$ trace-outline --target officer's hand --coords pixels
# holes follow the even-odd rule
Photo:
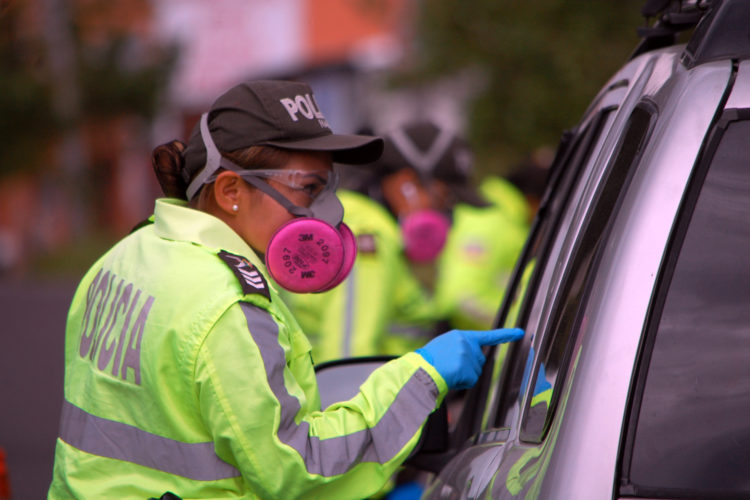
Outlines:
[[[493,345],[517,340],[523,337],[524,332],[521,328],[478,331],[452,330],[433,339],[423,347],[416,350],[424,359],[434,366],[446,382],[450,389],[466,389],[472,387],[480,376],[485,359],[480,346]]]

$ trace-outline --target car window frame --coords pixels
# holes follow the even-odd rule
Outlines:
[[[559,142],[554,158],[550,167],[550,173],[537,214],[533,221],[526,241],[523,246],[515,266],[512,272],[497,315],[493,323],[493,327],[497,327],[502,319],[506,316],[520,282],[523,266],[518,263],[528,261],[528,255],[531,250],[531,242],[540,230],[540,221],[548,211],[550,192],[554,192],[554,187],[558,184],[561,170],[569,157],[574,152],[577,136],[575,130],[569,130],[564,132]],[[451,441],[454,446],[459,446],[473,435],[480,428],[484,410],[486,406],[485,401],[491,388],[492,381],[489,375],[492,371],[485,368],[476,385],[468,393],[458,422],[451,435]],[[488,349],[486,366],[493,362],[498,348],[494,345]]]
[[[647,97],[636,104],[629,114],[612,155],[603,172],[604,177],[598,184],[591,203],[587,208],[581,231],[577,235],[548,317],[539,333],[531,369],[526,378],[527,383],[521,396],[523,410],[520,417],[519,441],[531,444],[538,444],[544,441],[555,416],[561,394],[570,369],[573,349],[579,332],[583,314],[587,306],[589,293],[597,273],[598,263],[609,237],[610,228],[618,213],[618,209],[641,162],[644,152],[648,146],[659,116],[658,107]],[[557,340],[563,338],[560,361],[542,428],[536,432],[531,432],[527,429],[535,387],[542,360],[553,346],[558,347]],[[573,306],[570,325],[564,338],[558,328],[566,313],[570,311],[567,307],[570,292],[576,281],[582,278],[579,288],[580,296]],[[634,129],[637,133],[638,144],[629,156],[630,134]],[[644,114],[646,124],[639,129],[635,129],[637,114]],[[589,251],[589,265],[583,268],[583,275],[578,274],[584,264],[587,257],[580,252]],[[610,209],[602,219],[602,211],[608,204]],[[586,240],[595,236],[593,244]]]
[[[570,203],[570,199],[580,179],[580,174],[592,160],[592,155],[606,136],[606,132],[614,120],[618,105],[609,105],[596,112],[591,118],[576,129],[566,131],[560,140],[542,201],[514,270],[493,326],[504,324],[514,301],[519,298],[519,318],[524,308],[525,299],[534,294],[539,281],[536,271],[528,282],[526,290],[519,295],[519,288],[522,284],[524,271],[528,264],[530,255],[535,247],[541,248],[538,256],[540,261],[545,260],[551,248],[551,243],[558,233],[562,216]],[[452,437],[454,443],[461,443],[483,428],[484,413],[493,403],[487,401],[492,382],[491,369],[484,371],[469,400],[482,402],[482,404],[467,404],[461,418],[465,422],[471,425],[457,426]],[[514,358],[524,342],[518,342],[510,346],[501,346],[500,349],[508,349],[506,360]],[[586,154],[581,158],[576,157],[583,143],[588,140]],[[494,360],[498,347],[492,347],[487,356],[488,360]],[[503,369],[511,364],[506,361],[503,365]],[[556,194],[560,189],[564,191],[563,195]],[[613,89],[623,86],[618,82]],[[546,229],[546,234],[539,233]]]
[[[539,231],[548,230],[546,234],[541,235],[542,239],[537,242],[529,238],[529,252],[519,264],[517,281],[511,294],[512,298],[508,302],[502,316],[498,318],[498,323],[510,327],[508,315],[513,301],[518,300],[518,313],[515,323],[519,325],[527,325],[531,304],[537,295],[543,273],[549,261],[549,257],[555,241],[560,233],[564,215],[574,202],[573,195],[585,180],[585,176],[579,175],[590,166],[606,137],[606,133],[616,118],[617,106],[610,106],[599,111],[580,136],[580,141],[571,153],[571,161],[576,166],[568,171],[569,178],[562,178],[561,182],[568,182],[564,187],[565,191],[554,211],[549,215],[554,218],[550,223],[548,228],[540,228]],[[524,364],[518,361],[525,359],[530,347],[530,340],[525,338],[525,342],[519,343],[509,350],[503,369],[506,373],[501,377],[502,385],[499,391],[503,396],[503,401],[511,401],[518,398]],[[521,290],[524,272],[532,263],[530,254],[535,246],[538,242],[539,252],[526,288]],[[508,410],[501,401],[495,411],[494,426],[498,426],[498,417]]]
[[[602,143],[596,147],[596,155],[591,157],[584,173],[585,183],[575,185],[576,196],[590,196],[588,185],[597,185],[598,181],[616,153],[621,132],[633,108],[644,98],[646,89],[654,74],[654,69],[660,64],[663,58],[674,60],[679,52],[675,50],[665,54],[660,54],[655,57],[646,56],[632,62],[634,66],[629,70],[624,70],[621,78],[613,78],[612,83],[606,87],[608,92],[622,90],[624,94],[608,105],[601,106],[602,110],[611,107],[613,122],[607,124],[601,138]],[[487,441],[492,441],[492,429],[502,428],[512,426],[521,410],[517,394],[507,395],[508,387],[520,386],[525,366],[527,347],[521,358],[506,362],[502,369],[500,380],[503,387],[497,391],[499,395],[495,403],[495,416],[491,424],[495,426],[485,430],[480,436],[488,435]],[[532,309],[537,307],[536,290],[524,298],[523,312],[518,316],[524,318],[521,327],[527,327]],[[579,217],[575,214],[578,210],[578,203],[566,205],[562,211],[558,226],[565,223],[567,217],[572,224]],[[550,262],[543,262],[537,270],[540,282],[545,279],[546,269]],[[558,243],[560,227],[550,239],[550,252]],[[588,118],[595,107],[591,105],[587,111]],[[566,227],[566,231],[576,232],[576,227]],[[601,101],[606,92],[595,99],[595,103]],[[588,123],[586,117],[581,123]],[[535,318],[540,321],[544,324],[544,320]],[[540,303],[546,302],[541,298]]]
[[[558,196],[555,179],[559,179],[572,155],[572,144],[600,112],[605,111],[609,117],[600,136],[593,155],[589,156],[585,168],[581,173],[585,183],[575,182],[567,195],[567,201],[560,207],[554,229],[550,231],[547,252],[553,251],[560,233],[560,225],[576,211],[569,199],[576,192],[582,193],[586,191],[586,184],[599,176],[611,159],[616,150],[619,135],[630,111],[642,99],[656,67],[663,58],[673,60],[678,57],[680,51],[676,48],[665,54],[647,55],[633,60],[611,79],[589,106],[578,126],[564,133],[556,154],[543,204],[549,203],[549,196]],[[515,385],[520,386],[528,344],[526,337],[523,341],[499,348],[507,350],[507,357],[496,366],[496,359],[499,349],[493,348],[489,351],[487,363],[478,383],[465,397],[462,411],[451,431],[451,449],[458,450],[471,443],[504,442],[508,436],[506,430],[513,426],[513,415],[509,415],[511,409],[515,408],[514,414],[517,418],[521,410],[517,396],[508,399],[506,392]],[[542,212],[541,206],[525,246],[509,282],[494,326],[516,326],[507,324],[508,312],[527,264],[530,241]],[[545,255],[545,259],[540,261],[536,271],[536,280],[524,294],[518,317],[527,323],[529,312],[534,305],[537,285],[543,281],[549,257]]]

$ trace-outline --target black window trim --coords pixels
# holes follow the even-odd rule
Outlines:
[[[532,223],[529,233],[509,279],[498,313],[493,321],[493,327],[497,327],[501,320],[507,316],[513,293],[519,285],[522,274],[519,264],[527,259],[530,251],[530,242],[539,230],[539,222],[541,217],[548,209],[548,200],[551,187],[559,182],[561,166],[568,160],[570,155],[575,149],[577,129],[565,130],[560,140],[550,168],[550,176],[536,216]],[[476,385],[468,392],[458,424],[450,436],[451,448],[457,448],[467,442],[474,443],[478,438],[486,400],[490,390],[492,369],[487,361]],[[493,346],[488,350],[486,360],[493,360],[497,347]]]
[[[599,140],[606,140],[606,134],[602,134],[606,122],[620,106],[612,105],[599,110],[596,115],[584,128],[565,160],[569,161],[580,153],[580,159],[565,190],[564,200],[552,215],[551,230],[539,244],[540,249],[537,263],[529,280],[526,293],[520,300],[517,325],[525,325],[528,321],[529,314],[553,245],[559,233],[559,228],[563,216],[570,205],[570,201],[583,169],[593,160],[591,156],[592,149]],[[497,428],[503,415],[513,406],[518,398],[521,381],[530,344],[527,338],[522,342],[516,343],[509,348],[500,377],[502,386],[499,390],[501,395],[492,428]],[[529,236],[522,257],[516,266],[513,287],[506,290],[506,295],[495,325],[501,325],[505,322],[510,309],[511,303],[525,270],[532,247],[533,237]],[[546,198],[550,198],[554,191],[550,188]],[[558,182],[562,182],[563,174],[561,173]],[[552,202],[547,199],[547,205]],[[542,227],[537,227],[537,233]]]
[[[565,177],[566,167],[579,150],[583,140],[588,139],[586,147],[590,149],[602,136],[602,131],[610,115],[620,107],[616,105],[609,105],[599,110],[588,120],[583,121],[578,126],[563,133],[550,168],[550,174],[540,206],[506,288],[501,305],[493,323],[495,327],[503,324],[507,317],[516,291],[520,284],[529,255],[532,250],[531,243],[541,229],[541,220],[549,213],[554,219],[552,223],[554,229],[541,244],[540,257],[546,258],[557,231],[564,210],[568,205],[576,179],[584,165],[591,160],[589,152],[584,158],[586,160],[580,163],[570,185],[566,187],[565,201],[555,213],[551,212],[551,197]],[[491,386],[492,363],[487,362],[478,382],[466,396],[467,403],[456,427],[450,437],[452,447],[460,447],[462,443],[477,441],[482,432],[481,423]],[[507,370],[509,366],[515,364],[511,360],[518,356],[520,342],[512,345],[508,350],[500,378],[503,385],[499,390],[502,394],[507,390],[508,382]],[[535,290],[540,279],[537,272],[529,279],[527,298]],[[519,322],[528,315],[526,305],[521,303],[519,313]],[[488,350],[487,359],[493,360],[497,347],[493,346]],[[497,427],[493,421],[492,428]]]
[[[648,146],[659,116],[658,107],[650,98],[645,97],[632,108],[613,153],[603,173],[603,177],[591,202],[593,209],[588,211],[583,222],[581,237],[575,242],[571,255],[576,262],[579,257],[583,241],[595,215],[597,216],[602,199],[623,148],[629,125],[637,112],[645,112],[648,116],[648,123],[644,132],[640,137],[640,144],[628,165],[608,218],[604,223],[599,241],[594,248],[590,266],[584,277],[582,288],[582,295],[576,307],[572,329],[573,333],[567,341],[560,363],[560,374],[556,377],[542,432],[532,434],[525,431],[525,420],[532,399],[528,394],[524,396],[523,413],[519,435],[519,440],[526,443],[539,444],[544,442],[557,412],[557,407],[567,379],[574,348],[580,341],[578,334],[583,316],[602,255],[612,227],[631,181],[641,163],[643,153]],[[536,379],[539,368],[539,359],[556,337],[550,330],[554,328],[564,308],[568,294],[559,292],[569,289],[576,275],[575,265],[568,265],[565,270],[548,321],[544,327],[543,335],[537,356],[529,376],[527,387],[527,393]]]

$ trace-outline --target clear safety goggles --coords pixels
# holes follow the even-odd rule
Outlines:
[[[324,191],[335,191],[338,186],[339,178],[337,173],[333,171],[322,170],[318,171],[293,170],[253,169],[249,170],[243,169],[234,171],[245,179],[249,177],[269,179],[295,190],[304,191],[310,198],[314,200]]]
[[[277,170],[251,169],[241,169],[233,168],[232,170],[246,181],[273,198],[295,216],[314,217],[324,220],[335,227],[343,220],[343,208],[335,193],[338,186],[339,176],[333,171]],[[267,178],[296,190],[306,191],[311,200],[310,206],[305,207],[295,205],[287,198],[265,181]],[[222,166],[231,168],[227,159],[222,158]],[[208,182],[215,180],[215,176],[211,177]]]

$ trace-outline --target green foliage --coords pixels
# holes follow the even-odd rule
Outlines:
[[[166,88],[169,77],[176,63],[177,49],[172,47],[152,47],[138,46],[137,39],[118,37],[109,41],[105,46],[93,51],[82,47],[78,70],[82,89],[82,112],[89,115],[102,116],[115,116],[121,114],[136,114],[151,119],[158,110],[160,97]]]
[[[418,32],[418,66],[416,77],[425,79],[450,74],[467,67],[480,68],[488,78],[487,86],[471,105],[469,136],[476,148],[479,164],[515,162],[531,150],[542,145],[556,145],[562,131],[576,123],[590,101],[615,70],[624,63],[638,42],[636,28],[645,23],[639,12],[644,0],[609,2],[582,0],[529,0],[524,2],[505,0],[424,0]]]
[[[52,111],[49,85],[45,81],[38,67],[43,55],[41,44],[37,40],[21,38],[17,34],[18,11],[12,7],[6,7],[0,16],[0,176],[18,170],[37,164],[44,149],[42,144],[53,135],[59,125]]]
[[[56,115],[53,102],[54,81],[47,65],[50,57],[55,57],[55,53],[49,54],[44,40],[27,35],[29,31],[20,29],[21,12],[19,3],[3,9],[0,18],[0,176],[22,169],[27,170],[41,166],[42,155],[50,141],[65,127],[76,126],[69,120],[65,123]],[[176,47],[158,47],[141,42],[134,37],[112,35],[110,39],[92,49],[74,36],[76,64],[74,68],[81,108],[74,110],[73,120],[83,120],[89,117],[114,116],[124,114],[134,114],[150,119],[155,115],[177,59]],[[71,32],[76,33],[75,22],[70,25]]]

